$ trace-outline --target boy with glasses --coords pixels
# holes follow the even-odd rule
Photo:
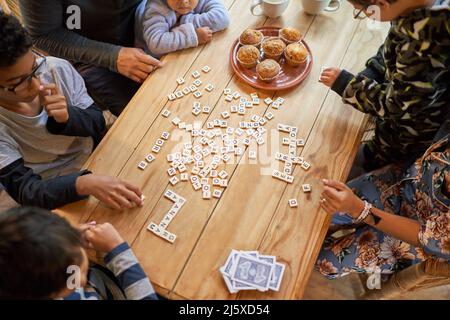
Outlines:
[[[0,210],[21,204],[51,209],[85,198],[91,194],[114,209],[132,208],[137,205],[142,205],[141,192],[138,188],[112,177],[95,175],[86,170],[79,171],[93,150],[94,145],[99,143],[105,130],[105,123],[102,112],[93,102],[87,93],[82,78],[67,61],[51,57],[46,58],[31,49],[32,43],[28,34],[15,17],[0,12]]]
[[[355,76],[347,71],[336,68],[326,68],[321,76],[321,82],[343,97],[344,103],[351,105],[359,111],[370,114],[376,118],[375,138],[361,147],[349,178],[354,178],[360,174],[379,168],[389,163],[413,159],[429,147],[436,132],[449,115],[450,105],[450,30],[449,26],[450,16],[450,0],[355,0],[350,1],[355,8],[354,17],[360,19],[367,17],[382,21],[391,21],[391,28],[385,42],[374,57],[368,60],[365,70]]]

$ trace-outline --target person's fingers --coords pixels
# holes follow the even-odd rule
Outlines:
[[[326,209],[324,210],[326,211],[330,214],[333,214],[338,211],[334,209],[336,208],[332,205],[332,204],[327,201],[321,203],[322,208]]]
[[[106,196],[102,201],[104,204],[111,208],[115,210],[121,210],[121,205],[116,201],[114,197],[110,196]]]
[[[328,205],[327,206],[326,202],[322,202],[321,205],[321,206],[326,212],[330,214],[333,213],[330,211],[332,211]]]
[[[139,70],[134,70],[133,73],[133,75],[137,77],[142,82],[146,80],[148,76],[148,73],[143,72]]]
[[[328,186],[336,189],[340,191],[346,190],[347,188],[347,187],[344,183],[334,180],[323,179],[322,181],[326,187],[327,186]]]
[[[120,191],[122,196],[124,197],[133,204],[140,205],[142,201],[140,197],[134,192],[130,190],[124,186],[122,190]]]
[[[68,113],[64,110],[52,110],[54,111],[47,112],[50,117],[58,118],[62,118],[66,116],[67,114]]]
[[[336,189],[326,186],[325,186],[323,190],[323,195],[328,196],[326,197],[335,201],[339,200],[338,195],[337,196],[338,191],[336,191]]]
[[[143,63],[139,63],[137,68],[138,70],[143,72],[147,74],[148,74],[154,71],[155,67],[152,65],[147,64]]]
[[[92,230],[88,229],[84,234],[87,241],[91,242],[94,238],[95,234]]]
[[[43,98],[43,102],[46,104],[50,104],[59,102],[63,101],[63,98],[61,96],[57,95],[44,95]]]
[[[60,94],[62,92],[60,86],[57,74],[55,69],[53,68],[51,68],[51,72],[54,84],[55,84],[55,89],[54,91],[55,93],[52,92],[52,94]]]
[[[123,191],[122,190],[115,193],[114,192],[113,197],[116,203],[117,201],[118,205],[119,203],[120,209],[129,209],[133,208],[133,205],[123,194],[119,193]]]
[[[79,225],[78,229],[82,234],[89,230],[92,226],[91,224],[87,223]]]
[[[333,199],[326,195],[327,194],[322,193],[322,201],[323,203],[327,203],[328,206],[333,206],[331,207],[337,208],[339,203],[339,202]]]
[[[142,51],[137,54],[137,56],[138,60],[148,65],[152,65],[154,66],[161,67],[163,66],[161,62],[158,60]]]
[[[142,191],[136,186],[129,183],[125,181],[121,182],[123,183],[125,187],[133,192],[139,197],[143,196],[142,195]]]
[[[53,83],[54,84],[45,84],[40,86],[41,91],[47,92],[51,94],[52,95],[58,95],[58,92],[57,85]]]

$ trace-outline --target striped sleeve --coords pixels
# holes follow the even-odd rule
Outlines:
[[[158,300],[157,296],[148,278],[141,267],[128,244],[125,242],[118,246],[105,256],[105,263],[108,269],[113,272],[117,279],[128,300]]]

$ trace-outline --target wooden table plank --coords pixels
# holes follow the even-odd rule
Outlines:
[[[174,80],[181,75],[187,75],[190,68],[202,51],[213,46],[228,34],[230,29],[224,32],[216,33],[211,43],[205,46],[184,50],[165,56],[162,60],[165,66],[151,74],[141,87],[88,160],[84,167],[97,174],[119,176],[123,168],[146,134],[150,129],[153,122],[158,118],[160,113],[168,103],[167,94],[174,91],[178,85]],[[92,213],[99,205],[99,201],[91,197],[87,200],[71,204],[57,210],[58,213],[74,223],[81,223],[88,220]],[[225,6],[230,9],[236,0],[224,0]]]
[[[258,247],[276,210],[286,185],[268,175],[261,175],[262,164],[255,165],[241,165],[237,168],[230,185],[220,202],[219,202],[183,272],[175,288],[175,292],[190,299],[230,299],[234,297],[228,293],[218,269],[225,261],[231,249],[248,250],[253,250]],[[283,94],[286,100],[284,109],[275,113],[275,118],[264,127],[269,130],[275,130],[277,123],[284,123],[299,127],[299,137],[308,137],[327,94],[327,89],[322,85],[317,83],[318,74],[323,61],[331,65],[338,65],[341,61],[355,31],[357,26],[354,22],[344,18],[352,13],[348,3],[341,12],[322,18],[317,18],[309,29],[306,39],[312,50],[316,60],[312,74],[301,86],[294,91]],[[299,172],[296,177],[297,181],[305,180],[309,173]],[[341,31],[340,36],[333,33],[338,23]],[[295,14],[293,20],[288,24],[296,26],[298,18]],[[263,254],[270,254],[274,253],[269,251]]]

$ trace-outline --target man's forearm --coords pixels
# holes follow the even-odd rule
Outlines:
[[[65,28],[64,13],[63,5],[61,1],[51,1],[47,0],[43,1],[28,0],[19,2],[25,24],[33,39],[35,45],[40,49],[52,55],[76,62],[81,62],[107,68],[114,71],[117,71],[117,57],[121,47],[106,43],[91,40]]]

